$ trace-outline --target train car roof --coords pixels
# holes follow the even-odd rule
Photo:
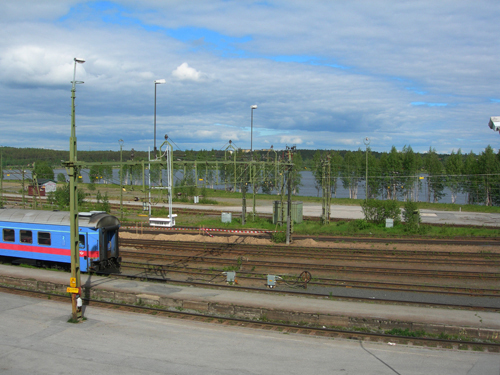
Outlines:
[[[66,211],[52,211],[34,210],[12,209],[0,209],[0,221],[10,222],[27,223],[54,225],[70,225],[70,213]],[[120,222],[117,218],[104,212],[92,212],[88,213],[79,213],[79,226],[93,228],[110,227],[119,226]]]

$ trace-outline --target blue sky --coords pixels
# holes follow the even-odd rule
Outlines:
[[[1,36],[0,42],[0,142],[2,146],[69,149],[70,95],[74,56],[86,59],[85,64],[77,65],[77,79],[86,82],[77,86],[76,103],[78,148],[82,150],[119,150],[118,139],[124,139],[124,147],[145,150],[153,147],[154,80],[165,79],[166,83],[157,86],[157,144],[166,133],[180,149],[222,149],[230,139],[237,147],[250,148],[250,108],[254,103],[253,143],[254,149],[296,147],[311,149],[364,149],[363,139],[369,136],[371,148],[376,151],[389,151],[393,145],[400,149],[409,144],[415,151],[424,152],[431,147],[444,154],[459,149],[481,153],[489,144],[497,151],[500,137],[487,127],[490,116],[500,115],[499,30],[494,27],[500,16],[500,4],[496,1],[307,1],[145,0],[141,1],[11,0],[0,3]]]

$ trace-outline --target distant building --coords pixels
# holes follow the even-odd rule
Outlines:
[[[31,184],[28,188],[28,195],[31,196],[36,195],[34,194],[41,196],[46,196],[46,193],[53,192],[57,191],[56,190],[57,185],[55,181],[46,179],[42,179],[38,180],[38,185],[39,186],[35,187]]]

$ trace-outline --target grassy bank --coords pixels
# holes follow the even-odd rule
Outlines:
[[[479,237],[494,238],[500,236],[500,229],[488,227],[458,227],[445,225],[435,226],[422,223],[417,231],[408,231],[408,227],[403,223],[395,225],[393,228],[384,228],[386,226],[369,223],[361,219],[348,221],[334,221],[324,225],[316,221],[305,221],[302,223],[293,225],[293,233],[300,235],[315,236],[349,236],[395,238],[409,237],[426,238],[472,238]],[[176,222],[179,227],[186,226],[193,227],[216,228],[236,230],[252,229],[268,231],[285,231],[286,227],[273,224],[269,218],[256,217],[255,221],[252,220],[252,215],[248,215],[245,226],[241,224],[241,218],[234,215],[231,223],[222,223],[220,217],[209,216],[205,215],[182,215],[178,217]]]

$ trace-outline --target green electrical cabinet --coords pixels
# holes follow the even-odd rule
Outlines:
[[[282,210],[281,205],[281,201],[273,201],[273,224],[283,221],[286,224],[287,208],[288,205],[286,201],[284,203],[284,210]],[[303,201],[292,201],[291,212],[291,218],[294,223],[298,224],[303,222]],[[282,211],[284,219],[282,220]]]

